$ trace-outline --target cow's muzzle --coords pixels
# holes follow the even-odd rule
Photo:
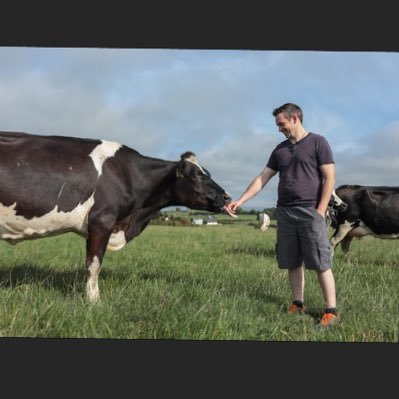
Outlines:
[[[329,206],[333,208],[335,210],[340,212],[344,212],[348,208],[348,204],[344,202],[341,198],[337,196],[337,195],[334,190],[333,192],[329,202]]]
[[[339,205],[334,204],[333,207],[336,211],[341,212],[343,212],[347,210],[348,206],[348,204],[342,201]]]
[[[224,212],[230,216],[235,218],[238,216],[231,212],[227,206],[232,200],[232,198],[230,194],[226,192],[225,192],[223,197],[225,202],[223,206],[222,206],[220,210],[223,212]]]

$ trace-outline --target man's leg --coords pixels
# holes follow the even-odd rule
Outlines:
[[[318,327],[325,329],[336,323],[340,320],[340,315],[337,311],[336,306],[336,297],[335,282],[331,268],[326,270],[324,271],[317,271],[318,280],[322,291],[325,303],[325,310],[318,324]]]
[[[333,274],[331,269],[328,269],[324,271],[317,271],[318,280],[320,285],[325,303],[325,309],[336,309],[336,297],[335,282]]]
[[[301,266],[296,268],[290,269],[288,269],[288,273],[289,279],[292,295],[292,300],[295,301],[299,301],[303,303],[304,301],[304,270],[303,266]]]

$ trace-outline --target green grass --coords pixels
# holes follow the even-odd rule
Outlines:
[[[329,331],[321,332],[314,327],[322,310],[323,301],[315,273],[307,270],[305,290],[307,313],[302,316],[288,316],[285,309],[291,300],[286,271],[277,269],[274,255],[275,229],[270,227],[264,234],[248,224],[190,227],[151,226],[119,252],[107,252],[99,280],[101,301],[93,306],[85,298],[84,239],[71,234],[23,243],[13,246],[0,241],[0,337],[100,338],[206,340],[309,341],[348,342],[398,342],[398,315],[399,251],[398,240],[380,240],[369,237],[353,242],[348,260],[338,248],[334,258],[334,273],[336,281],[338,305],[343,314],[342,322]]]

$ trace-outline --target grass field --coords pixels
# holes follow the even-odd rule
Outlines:
[[[353,242],[349,259],[344,259],[339,248],[335,254],[334,263],[338,305],[343,315],[342,322],[328,331],[320,332],[314,327],[322,310],[323,301],[315,273],[307,270],[305,291],[307,314],[302,316],[287,316],[286,311],[290,296],[286,272],[277,268],[274,255],[275,230],[272,226],[265,232],[246,224],[176,227],[151,225],[119,252],[107,252],[99,280],[101,301],[93,306],[85,299],[85,240],[73,234],[20,243],[16,247],[0,241],[0,337],[98,338],[206,340],[305,341],[350,342],[398,342],[398,328],[399,242],[394,240],[380,240],[368,237]]]

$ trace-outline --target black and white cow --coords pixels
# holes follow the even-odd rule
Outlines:
[[[95,302],[99,297],[98,278],[105,250],[119,250],[135,237],[139,235],[158,211],[164,207],[181,205],[189,208],[214,212],[229,212],[226,206],[232,199],[211,177],[207,170],[200,166],[193,152],[182,153],[180,161],[169,161],[145,156],[130,148],[115,142],[100,140],[55,136],[45,136],[14,132],[0,132],[0,238],[12,244],[28,239],[34,239],[73,231],[86,239],[86,262],[87,270],[86,293],[89,300]]]
[[[334,219],[332,225],[335,229],[333,236],[331,238],[331,244],[334,249],[341,241],[342,249],[345,255],[348,254],[351,242],[354,237],[362,237],[368,235],[384,239],[389,238],[394,239],[399,238],[399,187],[375,186],[347,185],[341,185],[333,193],[330,204],[333,209]]]

